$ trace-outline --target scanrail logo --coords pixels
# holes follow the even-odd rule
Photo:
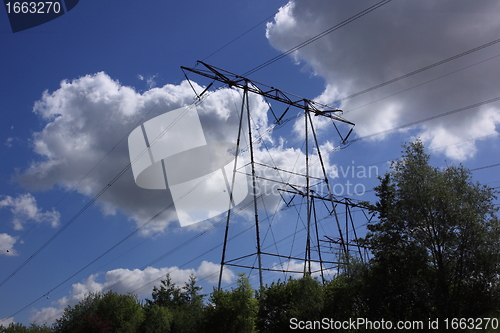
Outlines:
[[[245,166],[244,156],[240,155],[236,158],[236,145],[228,142],[207,142],[197,111],[191,107],[184,107],[163,114],[147,121],[132,131],[128,138],[129,152],[134,178],[137,185],[146,189],[170,190],[180,225],[187,226],[220,215],[242,202],[248,194],[247,176],[243,173],[233,172]]]

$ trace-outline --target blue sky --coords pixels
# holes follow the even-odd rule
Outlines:
[[[5,11],[0,12],[0,155],[0,281],[0,318],[8,322],[53,322],[65,306],[77,303],[86,292],[111,290],[147,297],[157,280],[169,272],[180,285],[192,273],[197,275],[206,293],[216,284],[224,227],[219,218],[181,229],[172,208],[133,235],[127,237],[168,203],[167,191],[138,189],[130,170],[44,248],[41,248],[129,163],[127,136],[139,123],[192,102],[194,95],[179,66],[194,67],[198,59],[240,75],[347,19],[376,3],[310,0],[282,1],[162,1],[80,2],[71,12],[43,25],[12,34]],[[496,43],[353,98],[335,101],[496,40],[498,2],[447,1],[390,2],[251,75],[253,80],[343,109],[345,118],[356,123],[353,139],[386,132],[351,144],[347,148],[327,155],[326,165],[339,195],[347,194],[347,182],[367,191],[377,184],[376,175],[388,171],[388,161],[400,157],[401,144],[422,137],[436,167],[461,164],[473,170],[473,179],[495,187],[500,186],[498,150],[499,101],[463,110],[459,109],[498,97],[500,43]],[[298,217],[301,205],[285,209],[276,196],[270,195],[261,199],[263,249],[298,256],[303,252],[304,232]],[[290,167],[303,156],[303,121],[298,110],[291,110],[288,124],[267,134],[257,144],[258,158],[281,168]],[[242,100],[237,90],[220,89],[210,95],[196,108],[208,136],[231,141],[232,132],[226,129]],[[233,258],[255,251],[250,208],[240,208],[230,230],[231,237],[243,233],[229,243],[228,257]],[[314,116],[320,143],[327,152],[340,144],[332,125]],[[263,100],[253,95],[251,102],[253,119],[261,131],[268,128],[273,120]],[[320,233],[337,237],[332,219],[323,219]],[[189,74],[198,93],[211,81]],[[455,110],[453,114],[395,130],[391,129]],[[239,269],[229,268],[223,286],[231,286]],[[265,284],[284,275],[276,273],[265,273]],[[280,264],[277,259],[266,258],[265,265],[277,268]],[[373,191],[353,198],[374,201]],[[257,272],[244,270],[257,286]],[[281,113],[286,107],[273,102],[273,109]],[[357,224],[365,223],[360,212],[356,212]],[[357,174],[373,165],[372,174]],[[292,260],[290,267],[301,266]]]

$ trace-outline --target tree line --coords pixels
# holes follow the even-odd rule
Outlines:
[[[203,295],[194,275],[181,287],[172,282],[169,275],[153,291],[150,299],[139,301],[135,295],[122,295],[112,292],[90,294],[78,304],[66,308],[62,316],[51,326],[12,324],[8,327],[0,327],[0,332],[169,332],[287,332],[302,328],[312,328],[320,331],[353,332],[384,331],[376,327],[346,325],[334,327],[330,319],[340,323],[348,323],[359,318],[370,321],[423,323],[423,327],[406,327],[405,332],[418,332],[431,331],[499,332],[498,320],[500,311],[500,224],[495,194],[492,188],[473,182],[470,171],[461,166],[453,166],[442,169],[431,166],[422,142],[418,140],[405,146],[402,158],[392,163],[391,171],[386,174],[375,189],[379,200],[375,204],[365,203],[366,207],[378,214],[378,221],[369,223],[367,236],[357,240],[371,250],[371,257],[368,263],[360,262],[347,256],[342,258],[342,270],[330,281],[321,281],[308,275],[299,279],[279,280],[254,291],[246,275],[240,275],[236,286],[230,290],[215,290],[208,295]],[[485,318],[490,318],[487,328]]]

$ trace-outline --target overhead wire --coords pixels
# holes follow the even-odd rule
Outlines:
[[[265,62],[242,74],[242,76],[247,76],[256,72],[283,58],[292,53],[302,48],[335,31],[377,9],[390,2],[392,0],[383,0],[373,5],[349,18],[322,32],[310,38],[296,46]]]
[[[443,75],[427,81],[405,89],[387,96],[381,98],[351,109],[344,110],[344,115],[346,114],[362,108],[378,102],[397,95],[427,84],[438,80],[464,70],[483,63],[499,57],[500,57],[500,54],[494,56],[475,63],[459,69]],[[341,100],[348,99],[346,96],[345,98]]]
[[[342,101],[353,98],[382,87],[393,83],[428,70],[449,62],[483,49],[496,44],[500,42],[500,38],[490,42],[479,46],[461,53],[445,59],[424,67],[400,76],[376,85],[353,94],[341,98],[334,101],[333,104],[339,103]]]
[[[471,138],[457,142],[450,144],[442,146],[430,148],[427,149],[430,151],[434,151],[442,149],[448,147],[461,144],[472,141],[474,141],[488,137],[496,136],[500,135],[497,133],[494,133],[490,134],[477,137]],[[373,166],[384,163],[391,162],[397,158],[392,158],[394,159],[390,159],[378,162],[372,163],[365,165],[366,167]]]
[[[2,286],[15,275],[32,260],[68,227],[90,207],[102,195],[131,168],[132,164],[139,160],[142,155],[146,153],[148,148],[146,148],[132,161],[128,164],[90,200],[64,225],[51,237],[28,258],[10,274],[0,282],[0,287]],[[194,103],[188,107],[175,119],[155,138],[150,143],[151,147],[186,114],[190,108],[194,107]],[[192,191],[203,182],[207,180],[210,177],[207,177],[190,190]],[[162,213],[167,209],[163,209],[160,213]],[[152,219],[156,218],[157,214]],[[131,236],[130,234],[127,238]]]
[[[105,186],[89,201],[65,224],[40,247],[28,258],[10,274],[0,282],[0,287],[2,286],[16,274],[32,260],[56,238],[68,227],[85,211],[103,194],[131,167],[129,163],[125,168],[123,168],[117,176],[116,176]]]
[[[255,25],[225,44],[221,47],[204,58],[203,58],[202,62],[224,49],[238,40],[259,26],[275,16],[276,15],[274,12],[273,14],[269,16]],[[285,5],[285,7],[290,6],[290,2]]]
[[[219,221],[219,222],[213,225],[209,228],[198,233],[174,248],[168,251],[147,264],[145,267],[149,266],[174,253],[210,231],[221,225],[223,221]],[[5,318],[15,317],[14,316],[23,311],[47,296],[79,273],[103,256],[105,255],[101,253],[101,255],[88,264],[70,277],[66,279],[50,290],[27,305],[16,312]],[[107,253],[117,246],[122,243],[140,230],[141,229],[136,229],[136,230],[117,243],[104,254]],[[168,206],[153,217],[147,222],[141,228],[161,214],[165,210],[169,207]],[[240,211],[244,209],[246,207],[241,207]],[[111,286],[115,286],[119,283],[116,283]]]
[[[83,176],[68,190],[64,193],[60,199],[51,207],[56,208],[66,197],[80,185],[82,181],[86,179],[113,151],[124,139],[128,137],[132,130],[130,130],[100,159],[84,176]],[[146,117],[161,103],[165,100],[166,96],[164,96],[145,114],[136,122],[134,128],[141,124]],[[33,230],[39,224],[33,224],[31,228],[26,231],[17,241],[19,242]],[[5,282],[0,283],[0,287]]]
[[[415,121],[408,123],[389,129],[356,138],[350,141],[349,144],[376,136],[393,132],[398,130],[416,125],[425,122],[447,116],[474,108],[484,105],[492,103],[500,100],[500,97],[496,97],[487,100],[456,109],[446,112],[442,113]]]

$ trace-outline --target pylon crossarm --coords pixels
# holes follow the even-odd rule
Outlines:
[[[307,109],[317,116],[324,116],[340,122],[353,126],[355,124],[335,114],[336,113],[342,113],[342,110],[292,94],[281,90],[238,75],[216,67],[205,63],[199,60],[197,63],[202,65],[207,69],[198,69],[181,66],[182,71],[189,71],[194,73],[226,84],[230,87],[235,87],[293,106],[303,110]]]

